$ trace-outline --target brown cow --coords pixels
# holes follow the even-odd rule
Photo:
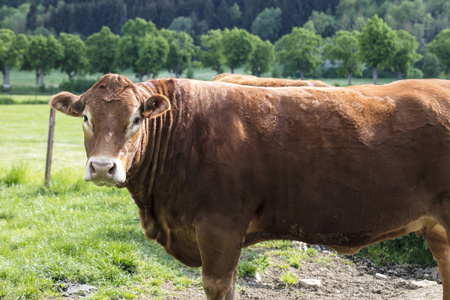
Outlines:
[[[443,285],[444,299],[450,299],[450,272],[448,236],[450,221],[450,82],[442,80],[407,80],[382,86],[356,86],[348,88],[264,88],[182,79],[157,80],[134,84],[124,76],[107,74],[80,97],[64,91],[51,98],[51,106],[69,115],[84,117],[83,127],[87,157],[85,179],[99,185],[127,187],[139,209],[141,223],[147,237],[158,241],[168,253],[190,267],[203,266],[203,286],[208,299],[233,299],[241,248],[261,241],[273,239],[289,239],[328,246],[342,253],[353,254],[366,245],[414,232],[422,233],[438,263]]]
[[[223,73],[214,77],[211,81],[232,83],[237,84],[250,86],[269,87],[286,87],[290,86],[321,87],[330,87],[330,85],[318,80],[294,80],[290,79],[270,78],[262,78],[254,76],[248,75],[233,74],[227,73]]]

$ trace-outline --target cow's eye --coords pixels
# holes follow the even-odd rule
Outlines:
[[[88,120],[88,118],[85,114],[84,116],[83,114],[84,122],[87,122]]]
[[[139,125],[140,121],[140,117],[136,117],[133,121],[133,125]]]

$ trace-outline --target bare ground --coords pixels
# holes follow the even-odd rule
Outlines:
[[[379,267],[369,260],[358,257],[345,257],[328,251],[318,252],[314,259],[303,263],[300,268],[289,267],[285,270],[277,266],[277,257],[271,256],[271,266],[255,278],[240,278],[237,284],[236,299],[242,299],[371,299],[375,300],[382,299],[416,299],[437,300],[442,298],[442,286],[437,268],[425,268],[415,267],[410,265]],[[172,291],[168,287],[165,299],[206,299],[199,285],[180,291]],[[298,281],[293,284],[286,284],[279,278],[285,272],[289,272],[295,276]],[[300,283],[301,279],[315,279],[320,281],[320,286],[306,287]]]

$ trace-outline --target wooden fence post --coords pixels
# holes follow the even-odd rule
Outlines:
[[[55,112],[53,108],[52,107],[50,111],[49,126],[48,136],[47,151],[46,165],[45,176],[45,186],[48,187],[50,183],[51,169],[52,156],[53,142],[54,133],[55,121]]]

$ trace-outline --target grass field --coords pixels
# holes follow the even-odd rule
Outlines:
[[[0,105],[0,124],[1,128],[0,135],[0,149],[2,156],[0,159],[0,170],[19,164],[27,165],[31,172],[38,174],[45,170],[45,166],[49,119],[50,109],[48,105]],[[54,139],[53,170],[59,170],[62,168],[70,166],[72,168],[83,169],[85,157],[84,151],[83,138],[81,127],[82,120],[78,118],[69,117],[57,112],[55,119],[56,123]],[[34,177],[37,180],[39,176]]]
[[[189,270],[166,254],[162,247],[146,240],[140,226],[137,209],[126,190],[99,188],[82,180],[85,158],[80,118],[67,117],[60,113],[56,113],[56,121],[52,183],[49,189],[43,186],[49,111],[48,105],[2,105],[0,109],[0,149],[2,156],[0,163],[0,299],[39,299],[61,295],[61,285],[70,282],[86,283],[97,287],[98,291],[90,299],[130,299],[143,296],[157,298],[162,295],[161,284],[166,281],[175,290],[194,284],[199,285],[198,271]]]

